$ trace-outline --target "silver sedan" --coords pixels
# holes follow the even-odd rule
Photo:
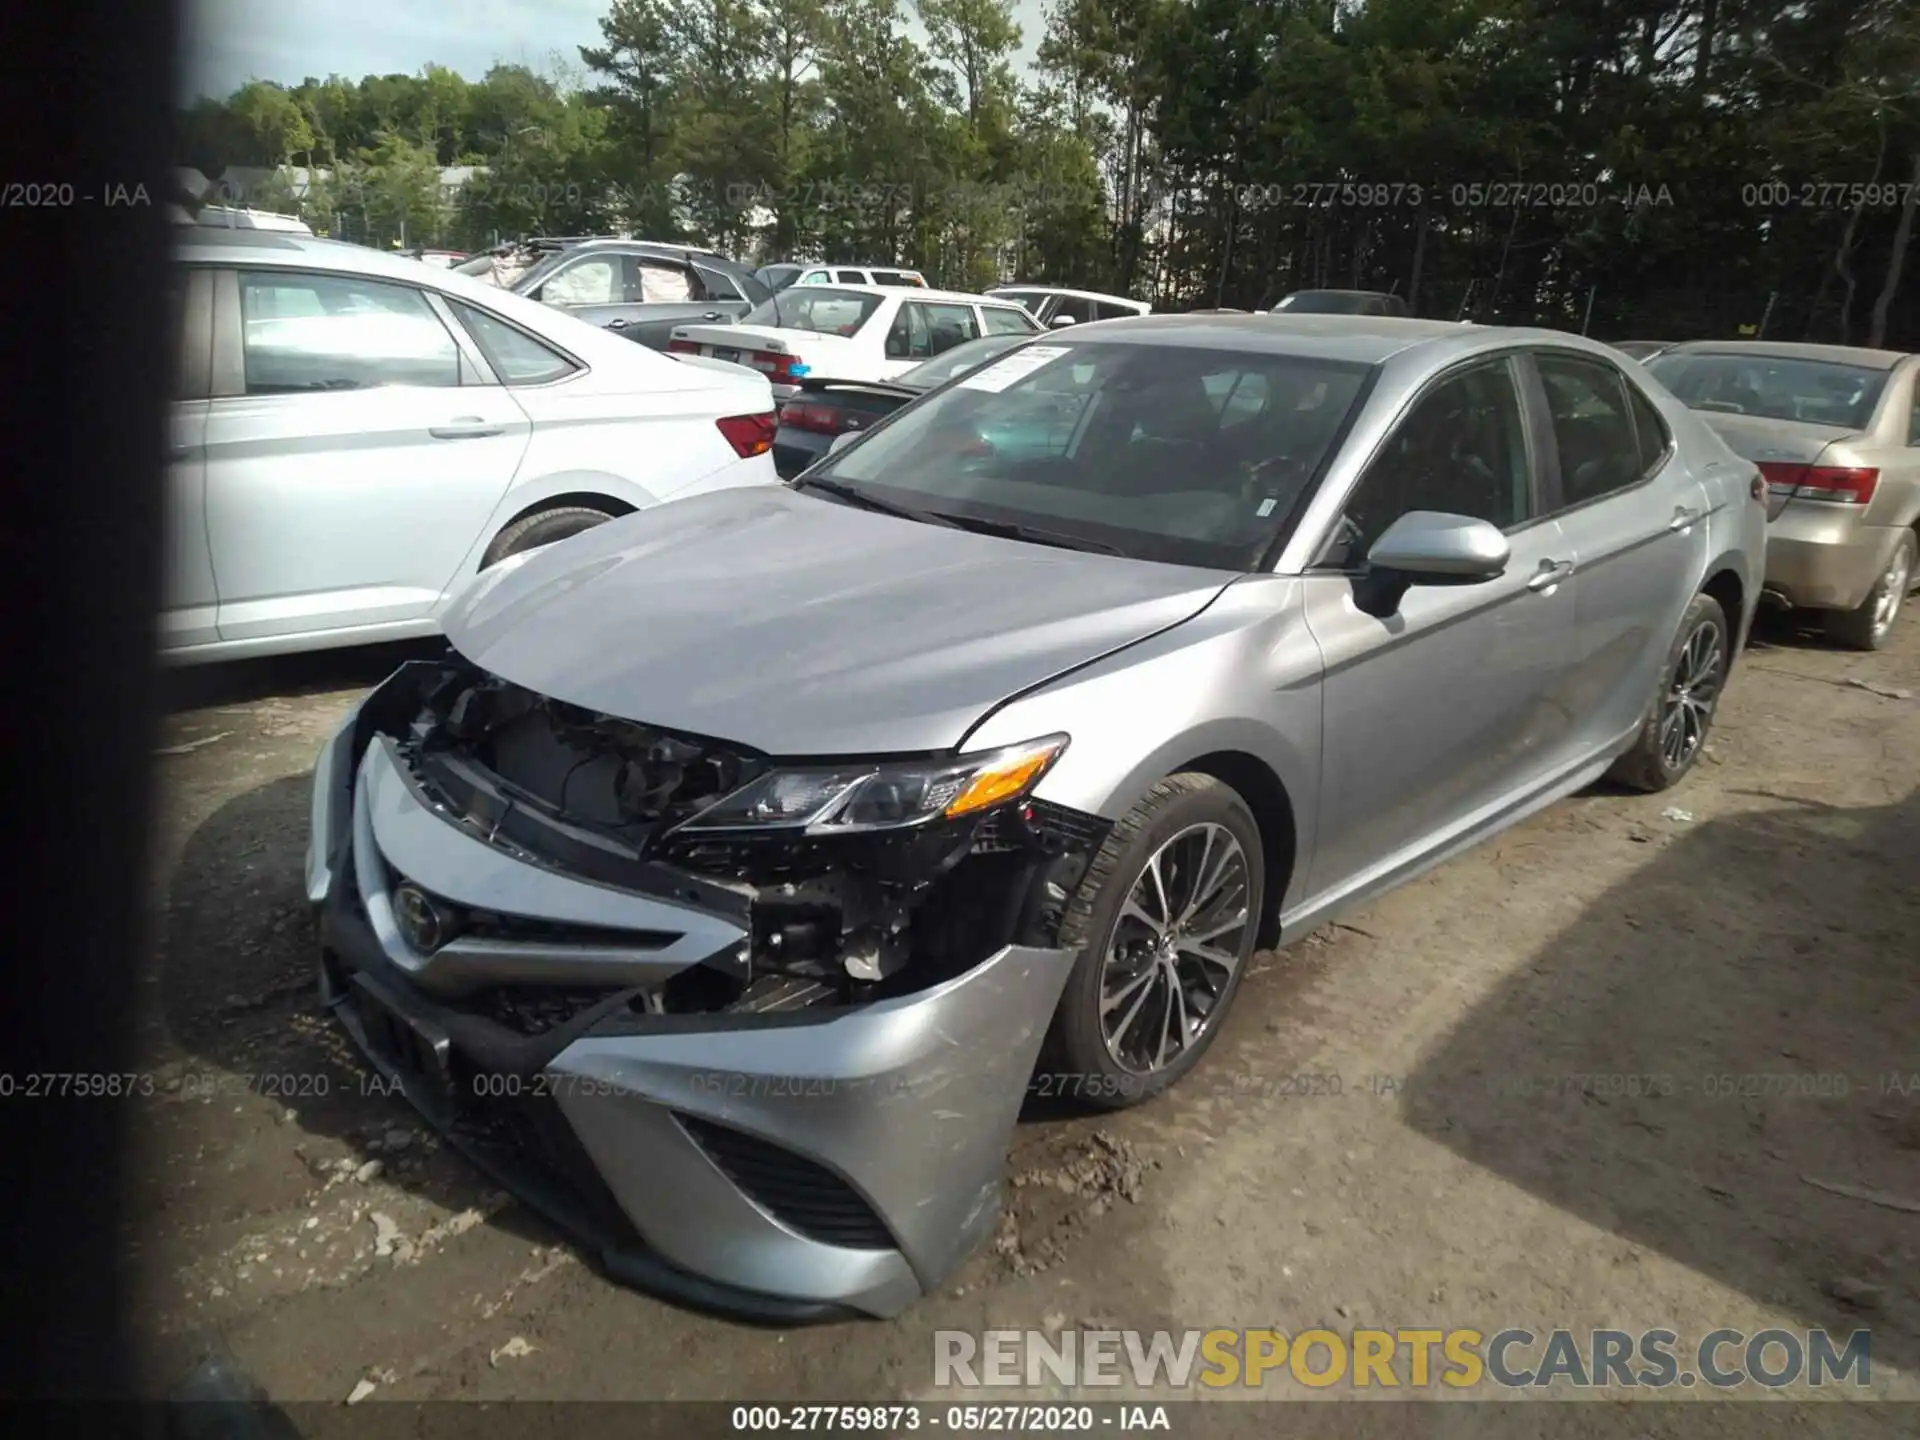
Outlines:
[[[1154,1097],[1202,1063],[1260,946],[1282,944],[1606,774],[1648,792],[1676,785],[1699,757],[1761,592],[1766,527],[1760,474],[1629,359],[1571,335],[1403,320],[1265,316],[1164,316],[1096,323],[1021,345],[897,411],[787,486],[698,496],[608,525],[475,584],[448,619],[453,658],[407,666],[369,696],[324,753],[315,781],[308,892],[321,911],[323,993],[371,1059],[483,1166],[593,1243],[613,1276],[761,1318],[893,1313],[934,1288],[994,1226],[1008,1136],[1036,1066],[1084,1103],[1118,1108]]]

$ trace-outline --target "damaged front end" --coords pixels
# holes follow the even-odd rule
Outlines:
[[[1072,957],[1056,945],[1063,907],[1105,834],[1106,822],[1029,798],[1065,737],[998,753],[796,765],[712,739],[674,734],[537,695],[456,659],[408,664],[368,697],[323,753],[315,779],[308,887],[321,912],[325,998],[382,1073],[503,1184],[594,1245],[615,1277],[706,1306],[771,1320],[896,1311],[936,1285],[993,1226],[1007,1141]]]

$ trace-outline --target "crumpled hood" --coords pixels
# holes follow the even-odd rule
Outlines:
[[[1008,697],[1196,615],[1236,574],[1091,554],[971,533],[874,513],[777,485],[711,492],[644,510],[482,575],[445,615],[445,632],[456,649],[480,667],[534,691],[594,710],[789,757],[926,752],[954,748],[990,709]]]

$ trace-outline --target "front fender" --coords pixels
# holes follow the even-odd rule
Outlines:
[[[1180,625],[1015,699],[990,714],[965,740],[962,749],[987,749],[1053,733],[1069,734],[1071,744],[1034,793],[1041,799],[1117,821],[1155,782],[1208,756],[1232,751],[1266,765],[1287,795],[1295,823],[1295,877],[1304,875],[1313,850],[1320,781],[1323,657],[1302,616],[1298,580],[1265,574],[1234,582],[1205,612]]]

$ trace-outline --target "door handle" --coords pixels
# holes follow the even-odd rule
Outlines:
[[[616,318],[607,322],[606,328],[619,330],[626,328],[629,322],[622,318]]]
[[[1689,528],[1702,517],[1703,511],[1682,506],[1676,508],[1668,529],[1673,532],[1680,532]]]
[[[480,417],[462,417],[445,425],[430,427],[429,434],[435,438],[444,439],[481,438],[500,435],[504,430],[504,425],[490,424]]]
[[[1526,583],[1526,587],[1530,592],[1540,593],[1550,590],[1573,574],[1575,568],[1572,562],[1562,562],[1548,559],[1542,561],[1535,573]]]

